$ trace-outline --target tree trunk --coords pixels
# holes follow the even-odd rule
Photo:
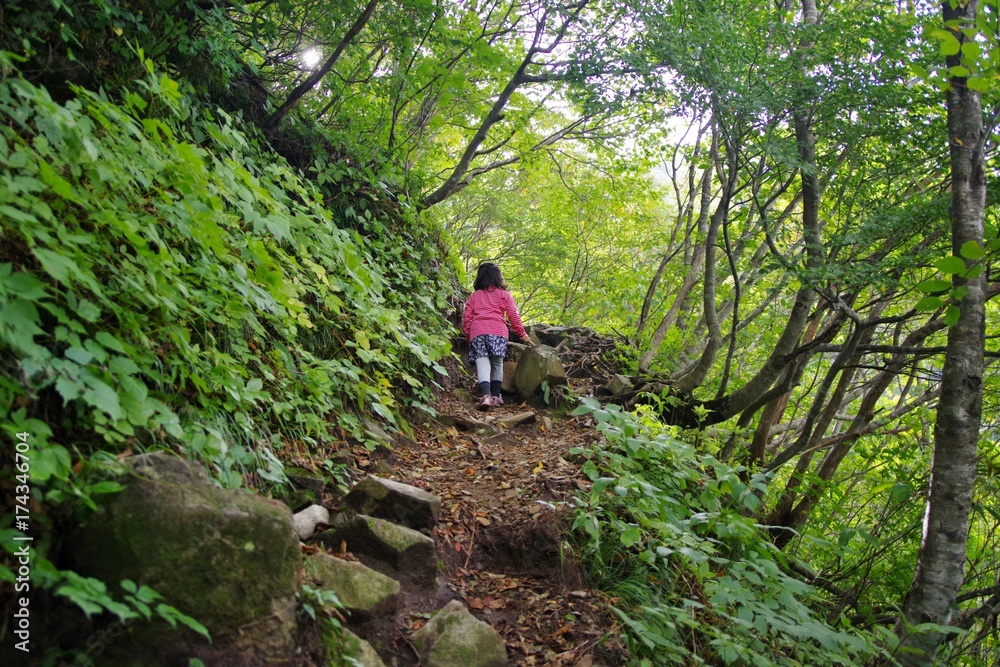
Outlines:
[[[959,303],[960,312],[957,322],[949,328],[934,435],[935,441],[923,537],[913,580],[896,630],[908,650],[898,655],[904,666],[931,665],[944,636],[941,632],[909,633],[908,626],[928,622],[946,626],[953,622],[954,603],[963,580],[981,417],[985,335],[985,278],[981,275],[969,278],[953,275],[953,286],[969,288]],[[981,245],[984,238],[984,217],[986,184],[982,149],[985,139],[980,94],[967,86],[965,78],[952,77],[947,95],[948,125],[952,177],[951,222],[953,255],[962,257],[962,246]],[[955,4],[944,0],[943,20],[975,25],[978,0]],[[958,28],[951,31],[960,42],[970,41]],[[959,66],[959,57],[951,56],[946,60],[949,67]],[[966,259],[967,267],[976,264]]]
[[[273,134],[287,115],[309,91],[313,89],[318,83],[334,66],[345,49],[350,43],[361,31],[371,18],[380,0],[370,0],[362,12],[340,41],[334,51],[319,69],[308,77],[290,93],[285,101],[268,120],[264,129],[268,135]]]

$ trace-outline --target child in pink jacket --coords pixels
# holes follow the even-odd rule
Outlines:
[[[470,343],[468,362],[475,364],[481,393],[479,409],[487,410],[492,406],[502,405],[501,388],[503,376],[503,364],[508,342],[507,320],[524,343],[530,343],[513,299],[507,290],[499,266],[493,263],[485,263],[479,266],[473,292],[466,302],[463,319],[463,330]]]

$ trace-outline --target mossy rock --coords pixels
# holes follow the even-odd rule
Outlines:
[[[358,483],[345,499],[346,504],[358,513],[384,519],[418,530],[430,531],[436,523],[440,512],[441,502],[439,497],[420,488],[371,475]]]
[[[331,520],[332,528],[317,535],[316,539],[335,550],[340,549],[343,543],[350,552],[369,557],[390,567],[392,576],[402,576],[407,582],[425,586],[433,585],[436,581],[437,571],[437,553],[433,539],[419,532],[382,519],[361,515],[344,514],[337,515]],[[376,566],[381,572],[387,569]]]
[[[454,600],[434,615],[427,624],[412,635],[413,643],[422,654],[422,664],[428,667],[503,667],[508,664],[505,645],[498,633],[488,624],[475,618],[460,601]]]
[[[385,663],[381,659],[371,644],[356,635],[346,628],[336,628],[329,626],[323,637],[327,655],[327,667],[354,667],[354,663],[348,662],[347,657],[364,667],[385,667]]]
[[[354,620],[367,620],[376,615],[397,609],[400,598],[400,586],[399,582],[367,567],[360,563],[339,559],[324,553],[315,553],[306,558],[305,565],[306,576],[317,581],[320,587],[335,593],[346,610],[350,612]]]
[[[74,533],[69,546],[75,571],[105,581],[113,591],[124,578],[155,589],[168,603],[208,627],[215,643],[231,643],[236,647],[257,649],[274,656],[292,650],[295,624],[295,595],[301,563],[299,541],[293,530],[291,513],[286,505],[239,490],[221,490],[213,484],[200,466],[160,452],[127,460],[135,476],[123,480],[124,490],[102,502],[97,513]],[[142,628],[143,642],[156,641]],[[168,644],[177,638],[167,636],[161,641]],[[242,632],[247,626],[256,628],[253,633]]]

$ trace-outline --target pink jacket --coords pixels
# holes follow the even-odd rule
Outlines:
[[[480,335],[487,334],[509,337],[506,321],[510,320],[511,328],[521,337],[527,336],[513,299],[508,291],[492,286],[487,289],[474,291],[466,301],[463,319],[463,331],[470,341]]]

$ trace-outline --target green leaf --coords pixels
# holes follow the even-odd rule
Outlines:
[[[65,199],[73,199],[74,195],[72,185],[53,170],[53,169],[45,160],[39,160],[39,174],[43,182],[51,188],[59,196]]]
[[[897,482],[892,488],[890,494],[893,503],[898,504],[903,502],[909,498],[913,490],[913,485],[906,482]]]
[[[71,275],[75,276],[79,275],[80,270],[77,264],[70,258],[62,254],[43,248],[35,248],[32,251],[35,256],[41,263],[46,272],[56,280],[65,283]]]
[[[960,315],[960,309],[954,305],[949,305],[946,310],[944,318],[944,321],[947,326],[954,326],[958,322]]]
[[[979,92],[987,92],[992,86],[992,81],[986,77],[977,76],[968,78],[966,83],[969,89]]]
[[[981,54],[981,48],[978,42],[974,41],[966,41],[961,46],[962,59],[973,62],[978,60]]]
[[[620,540],[625,547],[630,547],[641,542],[642,538],[641,532],[638,526],[630,526],[621,533]]]
[[[30,470],[31,481],[38,483],[44,483],[53,478],[63,480],[68,479],[72,468],[71,458],[68,450],[59,445],[50,444],[37,450]]]
[[[89,388],[83,392],[82,399],[92,406],[103,411],[116,420],[121,419],[123,415],[117,394],[112,387],[102,381],[95,378],[89,378],[85,381]]]
[[[917,290],[925,293],[944,292],[951,288],[951,283],[952,282],[940,279],[930,279],[920,282],[915,286]]]
[[[121,353],[125,353],[125,350],[120,341],[110,334],[104,331],[99,331],[94,337],[98,342],[106,348]]]
[[[92,494],[106,494],[117,493],[123,490],[124,486],[117,482],[109,480],[105,480],[88,487],[88,491]]]
[[[980,243],[975,240],[971,240],[962,244],[959,253],[962,257],[971,260],[977,260],[982,258],[985,256],[985,252]]]
[[[19,272],[8,276],[2,279],[2,283],[3,291],[16,295],[25,300],[35,301],[47,296],[43,283],[34,276],[27,273]],[[8,263],[6,266],[11,267]]]
[[[965,272],[966,266],[962,258],[954,256],[949,256],[940,258],[934,262],[934,266],[943,273],[955,275]]]
[[[941,297],[935,296],[928,296],[919,300],[915,306],[916,309],[922,311],[932,311],[938,309],[944,305],[944,301]]]
[[[957,55],[961,48],[961,44],[953,32],[939,28],[928,30],[928,36],[938,39],[940,43],[940,51],[941,55],[946,56]]]
[[[94,355],[87,350],[77,347],[71,347],[66,350],[65,355],[68,358],[82,365],[87,365],[94,359]]]

